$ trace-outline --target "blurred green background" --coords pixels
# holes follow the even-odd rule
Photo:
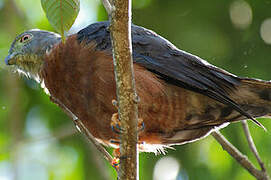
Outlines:
[[[71,120],[55,105],[49,101],[49,97],[45,95],[39,86],[31,80],[13,73],[12,69],[5,66],[4,59],[11,43],[17,34],[28,29],[35,28],[53,30],[49,24],[41,8],[40,0],[0,0],[0,151],[0,180],[81,180],[85,179],[96,180],[116,179],[116,175],[113,169],[81,135],[77,133]],[[174,43],[177,47],[206,59],[211,63],[240,76],[255,77],[267,80],[271,80],[271,0],[265,0],[218,0],[133,0],[133,23],[153,30]],[[194,143],[175,147],[176,150],[169,150],[166,155],[156,155],[149,153],[140,153],[140,180],[171,180],[175,179],[182,180],[193,180],[244,179],[249,180],[254,179],[251,175],[232,159],[211,136]],[[69,33],[73,33],[93,22],[107,19],[107,15],[99,0],[81,0],[81,10],[76,22]],[[271,175],[271,119],[260,119],[270,132],[266,132],[249,122],[250,128],[260,154]],[[256,161],[249,149],[240,123],[235,123],[222,130],[223,134],[255,163]]]

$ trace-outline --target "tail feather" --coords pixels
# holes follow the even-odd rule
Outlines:
[[[238,103],[242,108],[252,116],[251,120],[259,126],[266,130],[266,128],[259,122],[254,118],[264,116],[271,114],[271,83],[270,81],[266,81],[255,79],[246,78],[242,78],[241,80],[241,84],[237,87],[234,93],[231,97],[234,101]]]

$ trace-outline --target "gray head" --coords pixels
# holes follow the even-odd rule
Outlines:
[[[61,37],[58,34],[51,32],[39,30],[33,29],[35,30],[30,30],[23,33],[17,36],[11,45],[8,55],[5,59],[5,63],[8,65],[15,65],[15,66],[18,70],[23,72],[27,75],[36,79],[41,68],[43,64],[43,58],[46,52],[50,51],[50,50],[53,46],[61,41]]]

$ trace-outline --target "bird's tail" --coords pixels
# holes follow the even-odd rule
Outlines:
[[[257,80],[258,79],[243,78],[242,80],[241,78],[241,82],[240,86],[238,86],[234,92],[234,94],[232,97],[233,100],[239,104],[242,108],[244,110],[249,113],[252,117],[256,117],[267,116],[271,115],[271,82],[269,81]]]
[[[170,137],[166,137],[163,143],[168,144],[183,144],[189,142],[191,142],[204,137],[209,134],[214,127],[219,128],[224,128],[228,123],[226,122],[233,122],[242,120],[246,119],[250,119],[254,122],[259,126],[266,130],[262,124],[255,119],[257,117],[267,116],[271,116],[271,81],[265,81],[254,79],[244,78],[239,79],[241,83],[235,87],[235,91],[234,89],[230,94],[230,99],[234,101],[244,112],[248,113],[248,116],[228,106],[218,106],[213,109],[209,107],[203,110],[203,114],[198,114],[186,117],[188,120],[189,118],[188,124],[184,129],[178,129],[174,131],[177,133]],[[247,117],[251,115],[251,118]],[[190,120],[191,124],[189,124]]]

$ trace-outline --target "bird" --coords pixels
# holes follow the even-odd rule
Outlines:
[[[262,127],[264,126],[254,118],[269,115],[271,111],[271,82],[262,80],[243,77],[239,77],[209,63],[199,57],[179,49],[170,42],[154,32],[143,27],[132,25],[131,27],[133,64],[136,88],[140,100],[138,104],[138,115],[144,124],[144,128],[139,132],[138,143],[142,147],[139,151],[153,152],[162,151],[164,148],[196,141],[205,137],[215,130],[226,127],[229,123],[249,119]],[[68,35],[64,43],[61,39],[60,35],[52,32],[35,29],[26,31],[17,36],[11,45],[5,63],[14,67],[19,72],[37,81],[49,95],[53,101],[63,109],[65,108],[75,116],[80,119],[93,136],[104,145],[115,147],[119,146],[119,133],[114,132],[111,127],[112,117],[117,110],[111,101],[116,99],[116,89],[110,32],[110,21],[92,23],[75,34]]]

